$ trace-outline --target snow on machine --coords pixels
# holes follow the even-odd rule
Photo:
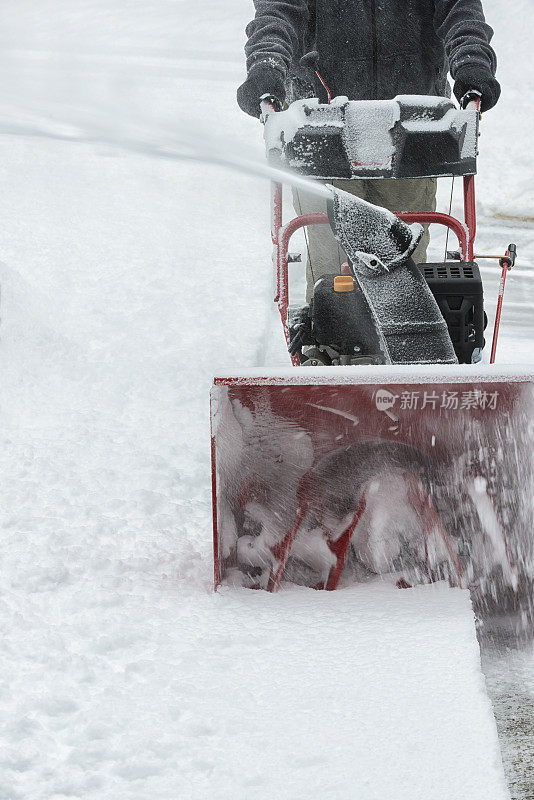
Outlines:
[[[303,214],[282,225],[282,183],[272,184],[272,234],[277,302],[293,367],[216,376],[212,390],[212,461],[215,582],[276,591],[283,580],[330,591],[340,583],[390,572],[399,587],[440,579],[470,589],[479,609],[529,608],[533,569],[533,500],[531,496],[534,392],[531,372],[494,364],[506,273],[515,263],[515,245],[510,245],[500,260],[502,274],[490,361],[482,364],[485,324],[482,283],[474,252],[476,224],[474,187],[480,102],[473,96],[458,110],[448,98],[398,97],[391,101],[303,100],[278,113],[266,100],[262,105],[269,162],[313,179],[463,177],[465,221],[441,212],[392,213],[318,181],[327,202],[327,213]],[[299,228],[328,222],[348,258],[337,274],[318,279],[310,304],[289,304],[288,262],[299,258],[289,252],[290,238]],[[421,223],[441,223],[456,235],[459,249],[440,263],[415,264],[411,257],[422,233]]]

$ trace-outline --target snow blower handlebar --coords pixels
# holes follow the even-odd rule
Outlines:
[[[497,345],[504,294],[506,278],[507,273],[515,264],[517,253],[516,244],[510,243],[504,256],[499,259],[499,264],[502,270],[499,288],[497,305],[492,344],[490,363],[494,363],[496,354]]]
[[[275,106],[274,98],[267,96],[263,96],[260,101],[260,109],[261,113],[260,117],[260,121],[264,124],[269,114],[276,113],[277,110]]]
[[[471,108],[477,111],[480,111],[481,99],[481,95],[478,90],[472,89],[464,94],[460,101],[460,107],[463,109]],[[275,108],[278,102],[274,97],[265,94],[260,100],[260,108],[261,114],[260,119],[263,124],[270,113],[276,113],[279,109]]]
[[[464,109],[468,108],[472,103],[472,107],[479,111],[482,97],[481,93],[477,90],[471,89],[464,94],[460,100],[460,107]]]

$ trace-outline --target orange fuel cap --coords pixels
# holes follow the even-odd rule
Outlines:
[[[338,275],[334,277],[334,292],[350,292],[354,291],[354,278],[349,275]]]

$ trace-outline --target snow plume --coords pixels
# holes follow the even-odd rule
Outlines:
[[[164,118],[137,104],[127,93],[123,96],[115,94],[112,89],[98,97],[60,75],[55,70],[49,71],[49,82],[43,86],[38,80],[22,87],[17,76],[12,74],[13,66],[9,61],[5,64],[0,59],[0,68],[4,74],[11,74],[11,91],[7,90],[0,108],[0,134],[23,135],[78,142],[88,142],[115,147],[152,157],[180,161],[197,161],[233,169],[246,174],[286,183],[326,199],[330,198],[330,193],[323,185],[286,170],[273,168],[254,150],[248,150],[242,142],[212,131],[203,120],[195,119],[187,103],[171,109]],[[109,76],[109,86],[114,86],[113,71]],[[65,95],[69,101],[60,99]]]

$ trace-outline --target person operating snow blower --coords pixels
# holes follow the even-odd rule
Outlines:
[[[494,30],[486,23],[480,0],[344,0],[340,3],[329,0],[254,0],[255,17],[246,28],[247,79],[237,90],[238,105],[250,116],[260,117],[260,100],[269,98],[278,110],[298,99],[317,96],[322,103],[336,96],[345,96],[352,100],[387,100],[399,95],[451,96],[446,73],[451,72],[454,83],[453,92],[460,103],[467,92],[474,90],[480,94],[482,112],[492,109],[500,96],[500,86],[495,77],[496,55],[490,44]],[[434,211],[436,206],[436,177],[414,179],[366,180],[332,180],[334,186],[392,211]],[[309,228],[307,279],[309,302],[316,279],[326,274],[336,274],[345,257],[327,224]],[[314,195],[295,189],[292,196],[298,215],[325,210],[323,202]],[[416,263],[424,262],[429,241],[428,225],[413,257]]]

